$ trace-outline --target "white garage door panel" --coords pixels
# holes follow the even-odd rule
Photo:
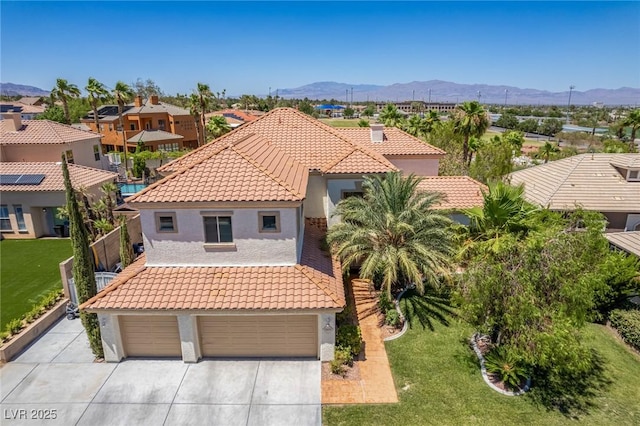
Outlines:
[[[202,356],[235,357],[317,357],[317,316],[313,315],[305,316],[256,316],[200,317],[199,322],[201,341]]]
[[[180,338],[177,320],[176,316],[120,316],[120,327],[122,339],[126,356],[170,357],[182,357]]]

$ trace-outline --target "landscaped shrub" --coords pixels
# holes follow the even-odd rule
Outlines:
[[[0,342],[3,342],[12,334],[7,331],[2,331],[4,332],[0,332]]]
[[[386,291],[382,291],[379,296],[379,300],[378,302],[380,310],[383,313],[381,314],[385,314],[389,311],[394,309],[394,307],[393,303],[390,299]]]
[[[57,289],[50,292],[43,297],[38,304],[34,305],[31,310],[24,314],[21,318],[10,321],[6,327],[6,332],[3,332],[4,336],[1,337],[0,340],[4,340],[11,335],[19,333],[23,327],[23,321],[28,324],[34,321],[42,315],[60,299],[63,293],[62,289]]]
[[[360,352],[362,347],[362,342],[361,331],[358,326],[346,324],[338,327],[336,335],[336,346],[344,349],[349,351],[353,357],[357,356]]]
[[[351,353],[350,349],[338,346],[335,350],[334,356],[334,360],[330,361],[331,370],[333,374],[338,374],[343,375],[346,370],[345,366],[353,366],[353,357]]]
[[[349,324],[351,320],[353,311],[353,307],[352,306],[348,304],[343,310],[343,311],[336,314],[336,322],[338,326],[338,327],[345,324]]]
[[[21,319],[15,319],[8,322],[5,330],[11,334],[17,334],[22,328],[22,324],[23,324]]]
[[[611,324],[620,334],[624,341],[638,350],[640,350],[640,310],[625,310],[615,309],[610,314],[610,318]]]
[[[485,356],[485,367],[489,373],[496,375],[506,386],[512,389],[520,388],[518,387],[526,378],[526,371],[521,365],[520,360],[504,347],[499,347],[494,349]]]
[[[387,311],[387,312],[385,316],[385,324],[393,327],[397,327],[399,326],[401,322],[399,314],[395,309],[394,309]]]

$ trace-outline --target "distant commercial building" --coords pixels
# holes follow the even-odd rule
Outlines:
[[[375,104],[377,112],[379,112],[388,104],[394,105],[399,110],[408,113],[424,112],[433,110],[441,113],[444,112],[449,112],[454,110],[457,104],[453,103],[436,102],[414,101],[403,101],[401,102],[378,102]],[[418,111],[415,108],[416,104],[419,105]]]

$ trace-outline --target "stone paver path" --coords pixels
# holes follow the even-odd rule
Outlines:
[[[359,324],[365,344],[364,349],[365,361],[358,361],[361,380],[322,380],[322,404],[398,403],[398,399],[377,317],[377,294],[371,290],[368,281],[353,279],[351,282]]]

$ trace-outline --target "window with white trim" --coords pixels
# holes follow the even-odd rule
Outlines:
[[[27,231],[22,205],[13,205],[14,211],[16,217],[16,221],[18,226],[18,231],[23,232]]]

